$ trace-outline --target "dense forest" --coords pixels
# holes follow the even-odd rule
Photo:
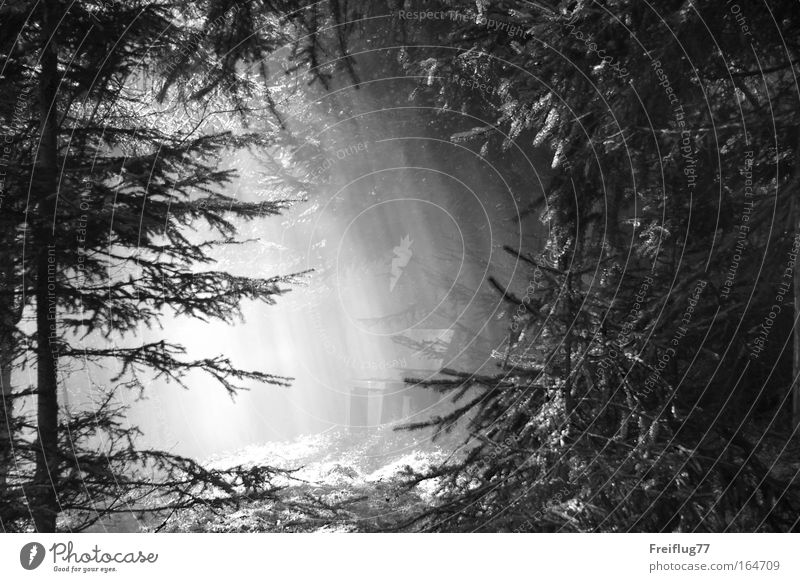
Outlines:
[[[800,204],[800,15],[795,1],[665,0],[400,0],[301,2],[290,0],[18,0],[0,5],[0,131],[4,137],[0,166],[0,530],[7,532],[101,531],[689,532],[789,532],[800,528],[800,323]],[[154,420],[136,421],[135,407],[171,382],[192,394],[218,390],[238,402],[247,391],[294,390],[304,368],[326,377],[318,398],[344,410],[355,377],[365,395],[380,381],[398,394],[382,396],[379,415],[395,414],[381,434],[336,417],[346,439],[324,451],[333,468],[310,479],[299,463],[232,455],[223,463],[185,454],[147,437]],[[301,345],[283,367],[241,365],[254,345],[227,346],[216,331],[293,301],[299,305],[265,334]],[[426,461],[389,463],[367,480],[345,458],[379,459],[391,449]],[[189,333],[178,340],[168,333],[181,320],[194,320],[214,354],[198,354]],[[283,240],[278,270],[260,268],[277,244],[277,225],[296,234]],[[213,435],[216,424],[196,422],[195,430]],[[353,316],[344,324],[332,314],[339,307]]]

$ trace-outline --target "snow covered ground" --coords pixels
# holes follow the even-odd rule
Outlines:
[[[385,427],[368,431],[355,431],[341,428],[320,434],[302,436],[293,441],[265,443],[208,459],[206,465],[220,469],[238,465],[246,466],[265,465],[286,469],[298,469],[293,478],[281,483],[287,487],[283,495],[286,503],[255,502],[234,512],[220,515],[210,511],[197,510],[186,513],[169,525],[171,531],[245,532],[250,531],[357,531],[394,523],[435,502],[435,482],[424,482],[410,491],[398,487],[399,477],[406,470],[422,471],[451,454],[458,441],[453,435],[440,443],[432,443],[425,432],[394,431]],[[305,505],[307,511],[298,511],[292,504]],[[337,505],[339,510],[330,510]]]

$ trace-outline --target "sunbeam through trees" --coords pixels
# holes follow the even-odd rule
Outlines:
[[[800,521],[800,332],[800,205],[800,17],[796,1],[673,0],[655,4],[642,1],[404,0],[297,2],[290,0],[17,0],[0,5],[0,238],[0,529],[8,533],[147,532],[641,532],[648,533],[797,532]]]

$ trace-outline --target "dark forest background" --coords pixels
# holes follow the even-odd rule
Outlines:
[[[5,531],[79,531],[133,514],[157,531],[189,514],[223,516],[243,507],[269,509],[256,529],[294,531],[346,524],[368,531],[797,531],[800,514],[798,427],[800,423],[800,277],[795,264],[800,246],[800,113],[798,73],[800,18],[796,2],[662,1],[415,1],[153,0],[19,1],[0,7],[0,132],[4,137],[0,158],[0,364],[3,404],[0,419],[0,527]],[[482,273],[456,292],[482,291],[456,333],[459,347],[436,378],[407,378],[448,401],[428,417],[407,422],[400,431],[434,431],[454,452],[425,469],[399,471],[375,499],[294,486],[292,470],[259,463],[216,468],[184,455],[139,445],[138,428],[126,420],[129,394],[145,396],[154,378],[184,383],[199,371],[232,395],[258,384],[289,386],[291,377],[237,367],[233,354],[196,358],[178,342],[138,340],[173,316],[234,324],[252,301],[271,305],[310,276],[301,266],[274,277],[222,269],[214,257],[219,248],[237,250],[258,234],[257,221],[321,199],[331,185],[318,161],[328,149],[384,137],[429,138],[428,145],[406,148],[403,164],[435,167],[469,184],[490,170],[509,197],[497,200],[492,240],[466,207],[459,225],[497,252],[472,257]],[[104,369],[109,381],[90,401],[66,410],[59,386],[90,368]],[[258,161],[258,202],[232,195],[228,186],[240,177],[236,160]],[[388,191],[395,177],[370,176],[372,191]],[[382,112],[378,121],[347,122],[367,110]],[[436,272],[418,290],[433,302]],[[314,128],[343,121],[321,139]],[[419,487],[435,492],[421,504]],[[354,177],[376,168],[352,166]]]

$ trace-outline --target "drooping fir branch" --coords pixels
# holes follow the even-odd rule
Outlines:
[[[221,355],[216,357],[191,360],[184,360],[179,357],[186,355],[186,349],[181,345],[162,340],[130,348],[100,348],[78,347],[64,343],[59,352],[65,357],[73,357],[96,363],[107,362],[104,366],[119,364],[122,368],[113,381],[119,381],[131,374],[146,369],[151,371],[156,379],[165,378],[176,382],[184,388],[188,388],[183,379],[191,372],[196,371],[204,372],[225,388],[229,395],[234,396],[241,390],[247,390],[246,386],[235,383],[238,381],[247,380],[259,383],[289,386],[292,378],[268,374],[263,372],[242,370],[234,366],[229,358]]]
[[[139,432],[129,426],[126,417],[127,406],[118,404],[119,394],[110,390],[92,409],[76,411],[59,427],[63,445],[59,447],[58,470],[53,475],[61,506],[68,516],[65,527],[74,532],[85,530],[98,522],[120,514],[131,515],[152,524],[177,511],[199,507],[214,511],[239,507],[243,504],[276,502],[281,499],[281,492],[293,479],[293,471],[261,466],[236,466],[220,469],[208,468],[189,458],[163,451],[137,447]],[[31,443],[20,439],[16,453],[18,466],[33,463],[35,450]],[[7,530],[14,530],[24,519],[23,507],[19,507],[14,511],[5,511]],[[30,486],[15,476],[14,483],[28,494],[33,492]]]

